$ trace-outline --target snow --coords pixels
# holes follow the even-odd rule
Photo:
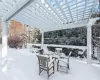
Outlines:
[[[0,43],[0,53],[1,55],[2,46]]]
[[[1,52],[2,48],[2,45],[0,43],[0,64],[1,62],[1,57],[2,55],[1,56],[2,50]]]
[[[5,72],[0,71],[0,80],[47,80],[46,72],[43,72],[40,76],[38,73],[38,61],[36,55],[36,53],[31,53],[29,49],[21,49],[15,50],[17,49],[10,49],[9,47],[8,52],[8,61],[6,65],[4,65],[8,68],[5,71]],[[55,71],[55,73],[54,74],[50,76],[49,80],[100,80],[100,65],[96,66],[95,67],[95,63],[94,65],[88,64],[85,62],[78,60],[74,58],[71,58],[70,61],[70,67],[69,74],[67,74]]]

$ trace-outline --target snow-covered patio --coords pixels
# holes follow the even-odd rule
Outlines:
[[[1,72],[0,70],[0,79],[3,80],[34,80],[32,79],[39,80],[45,80],[47,79],[46,72],[42,72],[44,73],[39,76],[38,73],[38,60],[36,56],[36,53],[31,53],[29,49],[18,49],[20,50],[12,49],[8,49],[8,61],[6,67],[7,65],[7,70],[6,68],[5,72]],[[70,61],[70,69],[69,74],[65,74],[60,72],[55,71],[54,75],[50,76],[50,78],[48,79],[53,80],[63,80],[61,79],[66,80],[100,80],[100,66],[98,65],[86,64],[86,62],[81,61],[74,58],[71,58]]]
[[[95,24],[97,20],[100,20],[100,16],[97,16],[93,17],[91,16],[99,12],[100,12],[100,9],[97,10],[97,8],[100,8],[100,0],[0,0],[0,14],[2,26],[2,48],[0,45],[0,80],[45,80],[47,79],[46,72],[42,72],[44,73],[39,76],[38,61],[38,60],[36,56],[36,53],[32,53],[30,52],[30,48],[22,49],[15,49],[7,48],[8,46],[8,28],[10,24],[10,21],[15,20],[24,24],[28,26],[36,27],[40,29],[41,35],[41,39],[40,46],[41,44],[41,49],[45,49],[44,48],[46,44],[46,48],[49,47],[55,47],[77,49],[83,49],[83,46],[85,47],[87,51],[86,56],[86,62],[71,57],[70,60],[70,69],[68,74],[61,73],[59,72],[55,69],[55,73],[48,79],[53,80],[100,80],[100,64],[93,64],[92,61],[93,48],[92,41],[93,36],[92,35],[92,28],[94,24]],[[64,32],[59,30],[66,29],[78,28],[81,27],[86,27],[86,32],[85,30],[86,35],[84,40],[81,41],[80,35],[79,33],[76,37],[80,37],[78,39],[81,43],[82,41],[87,44],[86,45],[77,45],[75,46],[71,44],[66,44],[67,43],[66,41],[72,39],[77,41],[78,42],[76,39],[75,36],[72,36],[72,38],[67,39],[68,36],[63,35],[68,33],[66,33],[62,34]],[[58,30],[58,32],[61,32],[60,36],[49,37],[45,37],[45,32],[54,31],[55,31],[57,32],[53,34],[58,34],[57,31],[55,30]],[[48,42],[48,40],[51,40],[50,42],[54,42],[52,40],[54,39],[58,39],[54,41],[56,43],[45,43],[46,38]],[[32,44],[31,48],[34,45],[30,40],[30,38],[29,39],[29,43],[26,39],[26,44],[30,43],[30,44],[32,43]],[[59,39],[63,39],[60,41],[63,41],[65,44],[59,44],[60,42],[58,41]],[[56,62],[55,60],[55,67],[57,67]],[[63,40],[65,37],[66,39],[67,40]],[[30,34],[31,28],[30,29],[29,33]],[[100,44],[99,47],[98,49],[100,49]],[[99,62],[100,60],[98,56]],[[100,36],[97,37],[100,38]],[[82,40],[84,38],[83,36]],[[27,36],[27,33],[25,33],[26,34]],[[72,33],[75,34],[77,33]],[[30,37],[30,35],[29,35],[28,36]],[[86,38],[86,43],[85,41]],[[11,43],[12,45],[12,40]],[[65,53],[66,54],[67,50]]]

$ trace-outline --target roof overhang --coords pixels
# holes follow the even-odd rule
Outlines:
[[[77,27],[86,26],[87,23],[91,15],[95,8],[97,1],[98,0],[4,0],[4,1],[2,0],[0,3],[0,9],[2,16],[3,21],[16,20],[25,24],[29,25],[33,27],[37,27],[43,29],[44,31],[48,31],[61,29],[72,28]]]

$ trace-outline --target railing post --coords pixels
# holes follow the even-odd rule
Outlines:
[[[43,49],[44,43],[44,32],[41,28],[42,39],[41,40],[41,46]]]
[[[94,18],[95,19],[90,19],[87,25],[87,63],[91,63],[91,55],[93,51],[92,46],[92,25],[95,23],[96,19]]]

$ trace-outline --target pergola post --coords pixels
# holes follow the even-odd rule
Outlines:
[[[45,31],[41,30],[42,36],[42,37],[41,41],[42,39],[41,44],[42,49],[44,45],[44,32]]]
[[[6,21],[2,21],[2,66],[4,66],[6,64],[7,60],[7,22]]]
[[[91,61],[92,48],[92,24],[88,24],[87,27],[87,63],[90,63]]]
[[[87,63],[91,63],[91,55],[93,51],[92,47],[93,49],[92,44],[92,25],[95,23],[96,19],[94,18],[95,19],[90,19],[87,25]]]

